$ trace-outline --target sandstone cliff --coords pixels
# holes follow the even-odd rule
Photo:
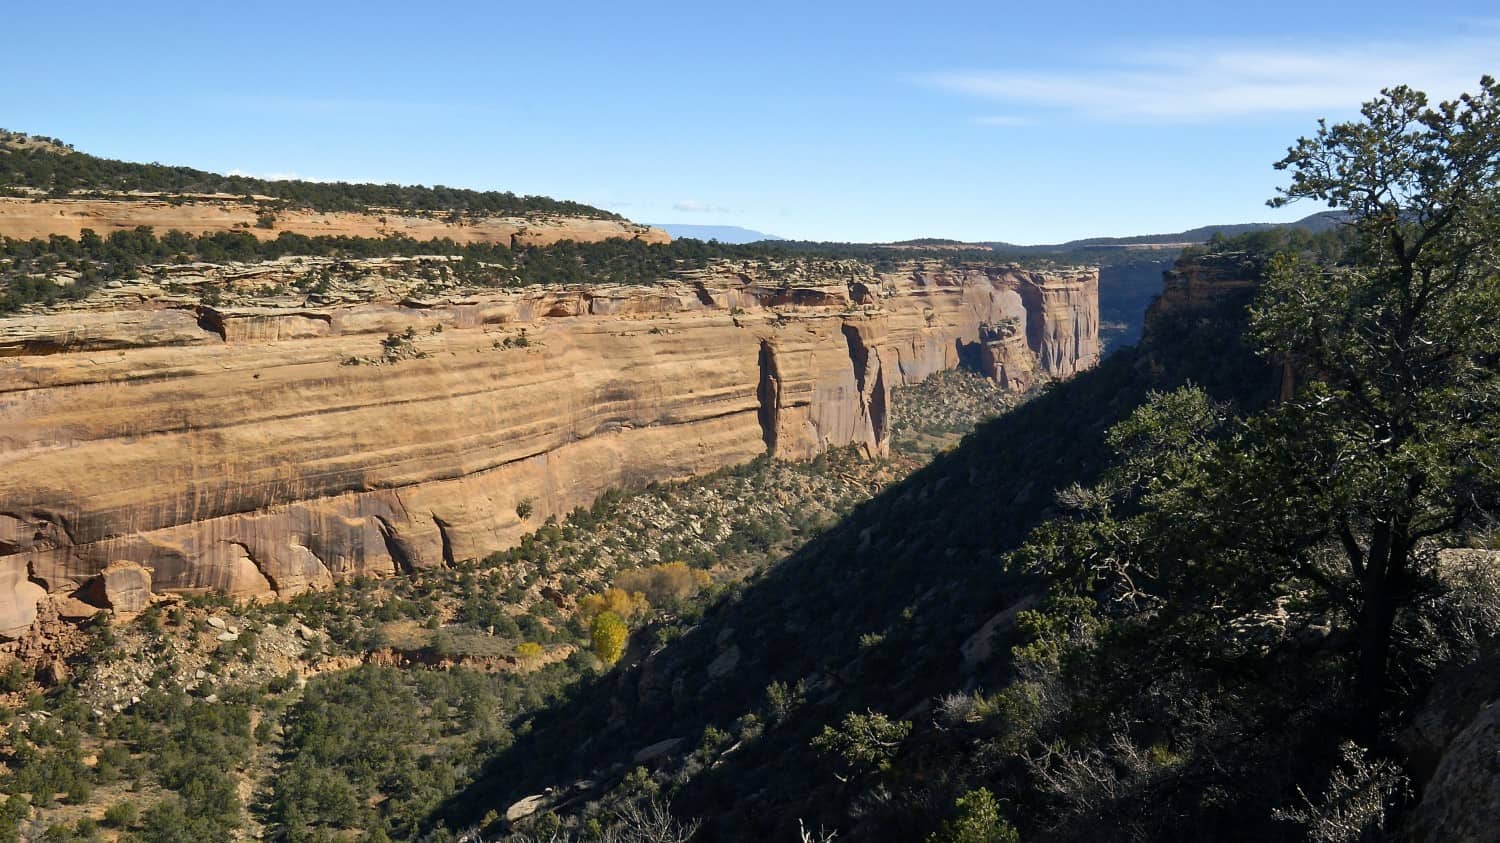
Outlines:
[[[193,234],[242,231],[266,241],[286,231],[307,236],[341,236],[374,238],[404,236],[419,240],[446,238],[458,243],[500,243],[509,246],[543,246],[565,240],[592,242],[615,238],[638,239],[648,243],[668,243],[671,239],[664,231],[624,220],[546,215],[519,217],[453,216],[437,213],[420,215],[374,210],[364,213],[279,209],[269,212],[260,204],[233,197],[100,199],[73,199],[0,197],[0,234],[17,239],[45,238],[53,234],[77,239],[85,228],[102,235],[147,225],[160,234],[174,229]]]
[[[290,595],[361,573],[386,574],[478,557],[508,545],[544,519],[587,504],[607,488],[691,475],[757,457],[807,458],[830,446],[855,445],[874,455],[887,449],[889,390],[981,356],[982,326],[1011,325],[1004,380],[1018,387],[1039,376],[1065,377],[1097,361],[1097,276],[1091,270],[1043,275],[1012,268],[910,263],[886,274],[849,260],[818,265],[793,282],[724,265],[651,286],[450,291],[439,299],[391,301],[389,284],[365,300],[239,303],[210,308],[127,287],[77,309],[0,320],[0,526],[0,634],[26,627],[40,592],[72,593],[117,561],[145,565],[155,591]]]
[[[1185,257],[1164,273],[1161,293],[1152,301],[1145,314],[1145,330],[1150,331],[1153,325],[1167,315],[1211,308],[1221,304],[1246,302],[1258,287],[1264,268],[1260,260],[1243,253],[1223,254]]]

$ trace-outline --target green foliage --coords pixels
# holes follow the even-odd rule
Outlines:
[[[13,693],[24,689],[32,679],[32,674],[21,660],[15,659],[8,662],[0,673],[0,693]]]
[[[1016,830],[1002,818],[994,794],[984,788],[978,788],[957,798],[954,805],[956,815],[944,823],[942,828],[928,837],[926,843],[1019,843],[1019,836]]]
[[[1486,76],[1478,93],[1431,107],[1422,93],[1397,86],[1362,108],[1363,120],[1321,127],[1314,137],[1300,139],[1277,166],[1292,172],[1292,182],[1275,204],[1306,198],[1348,210],[1356,239],[1352,267],[1328,269],[1292,257],[1276,261],[1250,315],[1253,335],[1268,352],[1306,369],[1293,400],[1253,423],[1240,438],[1243,455],[1221,460],[1244,491],[1285,490],[1254,510],[1296,568],[1360,618],[1359,694],[1378,712],[1382,706],[1393,624],[1418,594],[1417,544],[1461,527],[1500,502],[1500,445],[1493,422],[1500,408],[1500,219],[1500,83]],[[1327,544],[1345,557],[1340,568],[1318,567],[1309,557],[1311,549]]]
[[[850,711],[838,728],[828,724],[811,742],[812,747],[822,753],[839,757],[848,767],[858,770],[888,770],[906,737],[910,734],[912,725],[909,721],[893,721],[887,715],[877,712],[859,713]]]
[[[482,676],[462,671],[404,674],[398,670],[367,666],[309,682],[301,701],[288,712],[283,740],[287,757],[275,782],[269,817],[284,834],[297,840],[320,829],[379,829],[401,836],[411,836],[430,806],[457,787],[461,781],[456,759],[504,737],[500,726],[482,706],[495,693]],[[490,726],[469,736],[477,745],[460,748],[453,743],[444,712],[456,711],[476,726],[487,720]]]
[[[1012,653],[1018,665],[1046,670],[1056,670],[1062,667],[1064,657],[1069,651],[1085,645],[1096,637],[1103,625],[1097,616],[1097,607],[1093,601],[1079,597],[1061,597],[1050,600],[1042,610],[1030,610],[1017,613],[1016,624],[1018,636],[1024,639],[1013,647]]]
[[[1178,260],[1188,263],[1205,264],[1214,269],[1231,267],[1242,276],[1261,277],[1270,258],[1279,255],[1293,255],[1321,265],[1333,265],[1343,262],[1348,256],[1355,240],[1353,229],[1344,225],[1337,225],[1324,231],[1312,231],[1296,226],[1274,227],[1227,236],[1215,234],[1205,245],[1186,248]],[[1204,259],[1220,257],[1242,257],[1243,261],[1231,262]]]
[[[786,718],[806,701],[807,690],[805,681],[799,680],[794,687],[789,687],[785,682],[773,681],[766,688],[767,717],[773,724]]]
[[[235,175],[225,176],[184,167],[132,163],[106,159],[65,149],[9,144],[0,136],[0,188],[30,187],[58,196],[77,193],[135,191],[187,194],[219,194],[274,197],[281,206],[327,211],[361,211],[387,209],[410,212],[458,211],[462,215],[552,214],[618,219],[618,215],[582,204],[536,196],[520,196],[507,192],[483,192],[439,186],[432,187],[257,179]]]
[[[771,277],[800,278],[813,263],[863,254],[833,245],[804,255],[773,244],[732,245],[681,238],[668,244],[648,244],[639,240],[613,239],[591,243],[564,241],[549,245],[510,248],[507,244],[459,243],[449,239],[418,240],[403,236],[379,238],[307,236],[283,230],[274,238],[262,240],[243,230],[196,236],[175,230],[158,235],[151,227],[143,226],[102,237],[86,228],[77,240],[61,236],[23,240],[0,237],[0,314],[30,303],[83,299],[109,281],[139,277],[142,266],[194,262],[262,261],[297,256],[349,259],[429,255],[457,256],[461,260],[439,267],[444,278],[451,274],[458,283],[482,287],[505,287],[535,284],[654,284],[720,260],[759,265]],[[301,293],[320,297],[332,288],[328,272],[320,269],[293,285]],[[529,347],[533,342],[523,331],[498,342],[501,348]],[[1005,264],[1012,258],[985,251],[968,256],[970,261]],[[71,284],[58,284],[53,275],[67,269],[76,275]],[[210,292],[204,303],[213,306],[219,298]],[[7,157],[0,147],[0,169]]]

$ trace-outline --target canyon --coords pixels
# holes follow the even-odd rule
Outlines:
[[[234,283],[269,286],[306,272],[319,259],[294,259],[241,267],[165,267],[79,304],[0,318],[0,531],[0,633],[13,636],[30,625],[40,599],[99,592],[100,572],[142,566],[147,587],[158,592],[221,592],[242,598],[287,597],[360,575],[388,575],[478,558],[511,545],[542,521],[588,504],[606,489],[690,476],[760,457],[804,460],[832,447],[853,446],[872,456],[887,451],[889,391],[966,362],[1014,389],[1085,370],[1099,360],[1097,273],[1091,269],[1032,272],[1018,267],[911,260],[885,272],[853,260],[810,261],[769,270],[726,262],[649,285],[431,291],[414,280],[445,257],[364,260],[354,282],[318,299],[236,297]],[[180,292],[199,283],[227,283],[229,303],[209,307]]]

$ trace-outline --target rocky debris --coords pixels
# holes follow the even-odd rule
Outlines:
[[[86,643],[88,636],[79,631],[76,626],[61,619],[56,599],[43,599],[36,604],[36,613],[31,625],[9,647],[16,657],[26,663],[38,666],[53,658],[67,658],[81,650]]]
[[[294,673],[300,675],[327,669],[322,660],[312,664],[302,658],[307,646],[297,634],[296,623],[255,625],[257,642],[252,658],[242,649],[223,650],[223,645],[243,638],[250,626],[236,624],[239,633],[230,633],[225,618],[188,609],[181,626],[166,625],[159,633],[148,629],[139,623],[122,624],[114,628],[117,651],[130,654],[128,658],[97,661],[87,676],[81,676],[77,683],[81,697],[95,710],[115,712],[126,709],[149,688],[164,684],[189,689],[205,687],[207,694],[228,686],[253,685]],[[205,625],[203,634],[192,634],[196,623]]]
[[[150,569],[131,561],[113,561],[77,591],[77,597],[97,607],[109,609],[121,614],[132,614],[142,611],[150,604],[152,596],[152,573]]]

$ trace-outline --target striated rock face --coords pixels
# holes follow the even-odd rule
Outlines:
[[[152,569],[148,591],[291,595],[361,573],[387,574],[474,558],[507,546],[543,519],[585,505],[610,487],[688,476],[757,457],[805,458],[833,446],[854,445],[873,455],[887,450],[889,390],[981,356],[981,324],[1013,324],[1002,365],[1006,382],[1018,387],[1041,375],[1064,378],[1097,360],[1097,280],[1090,271],[1045,276],[1004,267],[957,268],[913,263],[882,275],[857,262],[836,262],[794,285],[748,276],[741,267],[719,267],[653,286],[468,291],[428,302],[352,301],[338,304],[212,308],[147,301],[131,309],[83,310],[0,319],[0,555],[0,632],[24,626],[40,590],[70,593],[121,559]],[[515,514],[522,501],[532,504],[532,521]]]
[[[1025,337],[1011,322],[998,327],[986,324],[980,326],[981,357],[980,362],[981,371],[988,377],[1011,391],[1024,391],[1033,385],[1038,367],[1036,356],[1027,344]]]
[[[371,213],[276,210],[270,227],[257,224],[264,209],[255,203],[232,198],[179,200],[130,199],[40,199],[0,197],[0,232],[17,239],[45,238],[54,234],[75,238],[86,228],[102,235],[148,225],[161,234],[173,229],[195,234],[242,231],[264,240],[289,232],[310,236],[386,237],[405,236],[420,240],[447,238],[457,243],[500,243],[512,246],[540,246],[566,240],[589,243],[613,238],[639,239],[649,243],[668,243],[671,238],[664,231],[624,220],[553,216],[467,218],[450,223],[443,214],[420,215],[376,211]]]
[[[1248,300],[1258,287],[1264,268],[1258,260],[1242,253],[1198,257],[1180,260],[1172,269],[1164,273],[1162,292],[1147,309],[1145,317],[1145,330],[1150,331],[1154,323],[1171,314],[1206,309],[1216,305],[1238,299]]]

